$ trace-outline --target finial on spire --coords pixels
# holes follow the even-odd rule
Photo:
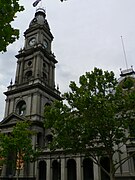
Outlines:
[[[12,81],[12,77],[11,79],[10,83],[11,87],[13,83]]]
[[[59,91],[59,84],[57,84],[57,91]]]

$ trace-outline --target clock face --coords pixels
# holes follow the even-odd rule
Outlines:
[[[48,42],[45,40],[44,39],[43,44],[45,49],[49,48],[48,47]]]
[[[31,46],[35,45],[36,41],[36,38],[34,37],[30,39],[29,44]]]

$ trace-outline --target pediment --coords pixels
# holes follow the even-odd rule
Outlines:
[[[17,122],[21,121],[25,121],[26,119],[22,116],[20,116],[15,113],[11,113],[10,115],[3,119],[0,123],[0,128],[8,126],[8,127],[11,126],[15,125]]]

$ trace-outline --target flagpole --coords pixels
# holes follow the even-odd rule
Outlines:
[[[123,37],[121,35],[121,39],[123,51],[125,60],[126,66],[127,70],[128,68],[128,66],[126,53],[124,45]]]
[[[41,0],[40,5],[41,3],[41,8],[42,6],[42,0]]]
[[[33,7],[36,7],[37,6],[40,1],[41,3],[41,0],[36,0],[35,2],[34,0]]]

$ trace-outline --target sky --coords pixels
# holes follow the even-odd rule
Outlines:
[[[68,0],[62,3],[58,0],[44,0],[36,7],[45,7],[47,19],[54,37],[52,49],[58,61],[56,68],[56,85],[59,84],[60,90],[62,93],[68,91],[70,81],[78,82],[79,76],[86,73],[84,72],[92,71],[94,67],[102,68],[103,70],[114,71],[117,78],[119,78],[120,72],[120,68],[125,69],[127,68],[123,51],[121,37],[122,35],[127,59],[128,68],[135,64],[135,16],[135,0]],[[20,4],[25,6],[25,10],[22,12],[17,14],[17,17],[12,25],[20,30],[20,38],[16,42],[9,46],[7,52],[0,55],[0,121],[3,118],[5,105],[5,95],[2,93],[6,91],[12,77],[13,83],[15,78],[16,64],[17,60],[15,57],[19,50],[24,47],[24,38],[23,33],[28,27],[30,22],[34,17],[36,9],[32,5],[35,0],[19,0]]]

